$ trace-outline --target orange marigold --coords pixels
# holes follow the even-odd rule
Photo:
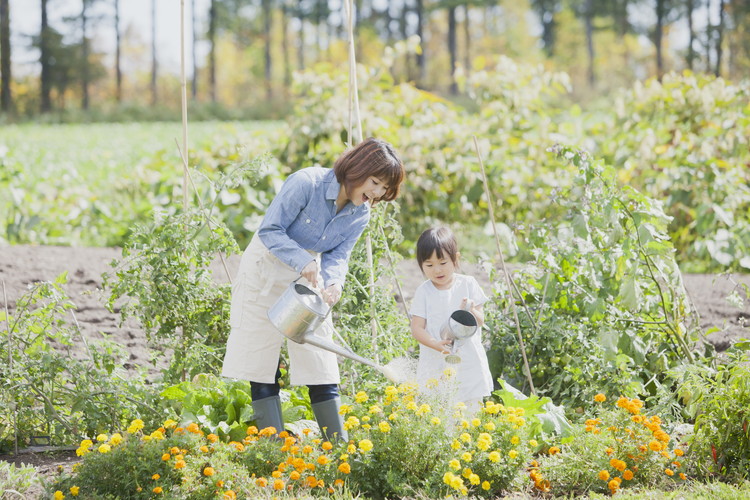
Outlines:
[[[283,490],[285,486],[285,485],[284,481],[280,479],[276,479],[274,482],[273,486],[274,490]]]
[[[549,453],[550,455],[554,455],[558,453],[560,453],[560,448],[556,446],[553,446],[549,448]]]
[[[268,482],[266,478],[260,478],[256,479],[256,485],[260,487],[266,487],[268,484]]]
[[[236,500],[237,496],[235,492],[232,490],[228,490],[224,492],[223,496],[225,500]]]
[[[349,463],[344,462],[339,465],[338,468],[339,471],[344,474],[349,474],[351,471],[351,467]]]
[[[301,475],[300,473],[295,470],[290,473],[290,479],[295,481],[300,479]]]
[[[670,470],[672,469],[666,468],[668,469],[665,469],[664,473],[669,476],[673,476],[674,475],[674,471]]]
[[[603,481],[608,481],[610,477],[610,476],[609,472],[605,470],[601,470],[598,474],[599,479]]]
[[[685,480],[687,479],[687,476],[683,473],[682,472],[680,473],[679,474],[680,479]]]
[[[594,401],[597,402],[602,402],[606,401],[606,397],[603,393],[599,393],[594,396]]]
[[[328,451],[330,451],[333,447],[332,443],[328,442],[330,441],[324,441],[321,446],[323,450]]]
[[[205,467],[203,471],[203,475],[206,476],[213,476],[215,473],[215,469],[212,467]]]
[[[616,491],[620,488],[620,482],[616,480],[617,478],[610,480],[608,484],[608,489],[609,487],[610,491],[614,493]]]
[[[632,480],[634,476],[633,472],[630,470],[627,470],[623,471],[623,478],[626,480]]]
[[[682,456],[684,455],[684,451],[681,449],[678,448],[674,450],[674,454],[677,456]]]
[[[609,463],[612,467],[619,471],[624,471],[627,466],[625,462],[621,460],[612,458]]]
[[[662,447],[662,445],[659,441],[653,440],[649,442],[649,449],[653,451],[661,451]]]

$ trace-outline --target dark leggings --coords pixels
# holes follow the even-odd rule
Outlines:
[[[339,396],[338,388],[338,384],[321,384],[319,385],[308,385],[310,400],[312,404],[318,403],[333,399]],[[280,385],[276,382],[271,384],[267,383],[251,382],[251,399],[255,401],[279,395],[280,389]],[[281,370],[277,368],[275,379],[278,380],[281,376]]]

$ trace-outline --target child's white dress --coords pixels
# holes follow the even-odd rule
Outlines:
[[[461,357],[461,362],[456,364],[446,363],[444,354],[421,344],[417,369],[417,381],[423,391],[429,392],[437,380],[439,390],[446,390],[444,373],[447,367],[456,370],[455,378],[455,396],[453,400],[467,403],[477,401],[491,394],[493,383],[485,350],[482,344],[481,327],[473,336],[462,342],[456,353]],[[426,331],[435,339],[440,339],[440,330],[453,312],[459,309],[464,298],[468,298],[478,305],[484,304],[488,299],[475,279],[468,275],[455,274],[453,283],[450,289],[444,290],[437,289],[431,281],[427,280],[416,289],[410,314],[426,319]]]

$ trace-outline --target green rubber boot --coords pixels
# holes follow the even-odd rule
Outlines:
[[[279,396],[272,396],[255,401],[251,401],[254,412],[256,424],[259,430],[269,427],[274,427],[277,434],[284,430],[284,426],[280,398]]]
[[[348,432],[344,430],[342,417],[339,413],[341,402],[340,397],[317,403],[312,404],[312,409],[324,440],[331,441],[338,439],[348,441]]]

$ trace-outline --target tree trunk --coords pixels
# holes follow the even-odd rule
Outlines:
[[[448,8],[448,31],[447,35],[448,47],[450,58],[450,93],[454,95],[458,94],[458,89],[455,76],[457,58],[456,49],[456,17],[455,15],[456,9],[455,5]]]
[[[694,69],[695,53],[694,45],[695,41],[695,30],[693,20],[693,16],[695,8],[694,0],[686,0],[686,13],[688,24],[688,36],[687,65],[691,71]]]
[[[208,35],[210,47],[209,52],[209,87],[210,99],[212,103],[216,103],[217,99],[216,90],[216,31],[217,17],[216,0],[211,0],[209,12],[209,24]]]
[[[289,49],[289,44],[288,9],[286,6],[282,6],[282,46],[284,70],[284,86],[288,89],[291,85],[291,65]]]
[[[197,99],[198,82],[198,66],[196,49],[197,43],[197,24],[196,1],[192,0],[191,5],[191,20],[192,36],[191,53],[193,69],[192,79],[191,94],[194,101]]]
[[[114,0],[115,16],[115,37],[116,39],[115,56],[116,92],[116,100],[119,104],[122,100],[122,82],[121,59],[121,42],[120,19],[120,0]]]
[[[87,32],[87,9],[89,0],[83,0],[82,3],[81,19],[82,31],[82,73],[81,77],[82,89],[82,109],[88,110],[89,106],[89,48]]]
[[[424,4],[424,0],[416,0],[416,8],[417,22],[416,33],[420,40],[421,51],[417,55],[417,61],[418,73],[417,80],[418,84],[422,84],[424,82],[426,74],[426,65],[425,52],[426,46],[423,33]]]
[[[586,0],[585,5],[585,26],[587,47],[588,63],[588,81],[591,88],[595,87],[595,55],[593,39],[593,0]]]
[[[40,104],[40,108],[42,113],[51,111],[51,75],[50,46],[49,48],[50,38],[47,10],[47,4],[48,0],[41,0],[41,19],[40,42],[41,83],[40,84],[41,89]]]
[[[151,100],[153,105],[156,105],[158,100],[157,89],[157,70],[158,72],[156,32],[157,34],[156,23],[157,19],[156,14],[156,0],[151,0],[151,18],[152,23],[151,42],[152,62],[151,73]]]
[[[271,82],[272,74],[271,49],[271,0],[262,0],[263,24],[264,48],[264,70],[266,93],[266,98],[271,99],[273,94]]]
[[[664,72],[663,63],[662,44],[664,20],[666,15],[665,8],[665,0],[656,0],[656,23],[653,42],[654,42],[656,50],[656,68],[657,78],[661,81]]]
[[[714,72],[716,77],[721,77],[721,67],[723,56],[723,44],[725,21],[725,4],[724,0],[719,0],[719,22],[716,28],[716,58]]]
[[[11,111],[11,105],[12,101],[11,92],[11,57],[10,34],[10,15],[9,0],[0,0],[0,76],[2,79],[2,84],[0,90],[0,109],[7,113]]]
[[[303,0],[299,0],[298,5],[298,17],[300,26],[299,30],[298,43],[297,60],[298,58],[298,70],[303,71],[305,68],[305,35],[304,31],[305,23],[305,18],[303,8]]]
[[[465,47],[464,58],[464,70],[466,75],[468,76],[471,68],[471,47],[470,24],[470,20],[469,16],[470,12],[470,7],[468,1],[464,6],[464,21],[463,25],[464,29],[464,43]]]

